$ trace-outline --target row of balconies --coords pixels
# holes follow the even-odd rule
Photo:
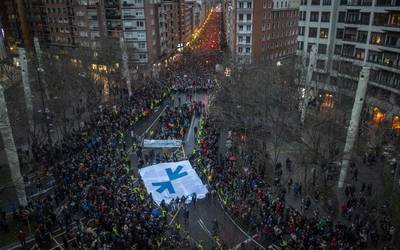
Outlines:
[[[340,0],[340,5],[355,6],[372,6],[372,0]],[[376,6],[400,6],[400,0],[377,0],[376,2]]]
[[[371,63],[399,70],[400,68],[400,54],[387,51],[381,52],[369,50],[367,61]],[[355,46],[344,44],[344,45],[341,51],[335,51],[336,54],[340,54],[342,57],[349,58],[362,61],[365,59],[366,53],[364,49],[356,48]]]
[[[123,0],[122,5],[122,7],[131,8],[143,8],[144,6],[143,2],[141,3],[135,3],[135,1],[133,0]],[[144,1],[146,0],[142,0]]]
[[[394,89],[400,91],[400,74],[395,72],[384,69],[381,69],[373,65],[370,74],[370,80],[378,85],[380,85]],[[360,63],[355,62],[353,59],[348,60],[349,57],[343,57],[341,58],[336,58],[340,60],[333,60],[333,70],[337,73],[351,78],[358,81],[359,73],[362,67],[362,62]]]
[[[400,32],[384,32],[386,33],[378,32],[372,32],[371,35],[369,43],[373,45],[375,45],[400,49]],[[368,31],[358,30],[354,28],[348,28],[343,31],[342,35],[337,34],[336,38],[339,39],[343,39],[341,40],[347,41],[366,44],[367,43]]]

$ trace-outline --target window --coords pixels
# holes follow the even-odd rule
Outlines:
[[[239,25],[239,31],[243,31],[243,25]]]
[[[143,42],[142,42],[138,44],[138,48],[142,49],[146,48],[146,44]]]
[[[342,51],[342,55],[348,57],[353,57],[354,55],[354,45],[352,45],[344,44],[343,47]]]
[[[243,47],[238,47],[238,52],[241,53],[243,52]]]
[[[247,21],[251,21],[251,14],[247,14],[247,18],[246,16]]]
[[[346,12],[339,12],[338,21],[340,23],[341,23],[345,22]]]
[[[244,2],[239,2],[239,8],[244,8]]]
[[[383,26],[387,24],[388,24],[389,20],[389,14],[387,13],[379,13],[375,12],[374,15],[373,19],[373,23],[374,25]]]
[[[302,41],[298,41],[297,44],[297,49],[299,50],[303,50],[304,46],[304,42]]]
[[[298,35],[304,36],[305,32],[305,27],[303,26],[299,26],[298,29]]]
[[[251,2],[247,2],[247,8],[252,8],[252,3]]]
[[[400,13],[398,13],[392,12],[394,13],[390,13],[389,18],[388,24],[392,26],[396,26],[399,27],[400,25]]]
[[[365,54],[365,50],[363,49],[358,49],[357,47],[356,52],[355,56],[357,58],[355,59],[364,60]]]
[[[139,59],[146,59],[147,58],[146,54],[140,54],[139,57]]]
[[[368,12],[362,12],[360,16],[360,23],[364,25],[369,25],[370,17],[370,13]]]
[[[340,55],[341,54],[342,46],[340,45],[335,45],[335,49],[334,53],[337,55]]]
[[[342,29],[337,29],[336,32],[336,38],[339,39],[343,39],[344,35],[344,30]]]
[[[239,14],[239,21],[243,21],[243,14]]]
[[[246,25],[246,29],[247,31],[251,31],[251,25]]]
[[[310,15],[310,21],[314,22],[318,22],[319,20],[319,12],[311,12]]]
[[[310,27],[309,30],[309,37],[317,37],[317,28],[314,28]]]
[[[241,43],[243,42],[243,36],[239,36],[238,38],[238,42]]]
[[[325,44],[319,44],[318,47],[318,54],[326,54],[327,49],[327,45]]]
[[[305,21],[306,19],[306,12],[305,11],[301,11],[300,14],[300,19],[301,21]]]
[[[246,54],[249,54],[250,52],[250,47],[246,47]]]
[[[355,28],[346,28],[344,32],[344,39],[347,40],[353,41],[357,41],[357,29]]]
[[[320,28],[320,38],[326,38],[324,39],[328,38],[329,33],[329,29],[327,28]]]
[[[322,12],[321,17],[321,22],[330,22],[330,12]]]
[[[246,36],[246,43],[249,44],[251,40],[250,36]]]
[[[137,35],[138,39],[144,39],[145,37],[145,33],[143,32],[138,32]]]
[[[323,0],[323,3],[322,4],[326,6],[329,5],[331,5],[331,0]]]
[[[386,45],[393,47],[395,47],[400,48],[400,34],[396,33],[387,33],[387,40]]]
[[[142,21],[137,21],[136,24],[137,27],[144,27],[144,22]]]
[[[358,31],[357,40],[358,42],[362,43],[366,43],[367,41],[368,32],[366,31]]]
[[[312,0],[311,3],[311,5],[320,5],[320,0]]]
[[[371,43],[374,44],[380,45],[384,43],[385,37],[386,36],[382,33],[380,33],[372,32],[371,37]]]
[[[349,23],[359,23],[359,18],[360,14],[358,10],[349,10],[347,13],[346,22]]]

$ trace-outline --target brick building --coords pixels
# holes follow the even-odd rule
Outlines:
[[[240,63],[249,63],[267,60],[277,60],[284,57],[295,55],[296,51],[296,45],[299,1],[293,0],[265,0],[261,1],[249,0],[229,0],[224,3],[223,7],[225,16],[225,23],[227,34],[228,45],[236,61]]]
[[[190,36],[196,26],[192,24],[194,19],[201,23],[206,15],[202,15],[203,19],[199,18],[199,13],[194,10],[198,9],[209,10],[208,5],[198,0],[194,6],[190,0],[187,4],[185,0],[31,0],[25,2],[25,9],[32,35],[38,37],[42,45],[46,46],[98,48],[100,42],[104,38],[118,42],[122,37],[128,52],[129,62],[131,66],[147,68],[171,55],[177,49],[179,44],[184,43]],[[21,45],[22,38],[18,13],[15,0],[5,0],[3,5],[7,6],[0,12],[6,16],[7,26],[5,39],[15,47]]]

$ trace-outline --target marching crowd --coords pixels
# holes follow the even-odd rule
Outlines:
[[[54,177],[56,185],[54,192],[47,194],[44,198],[32,201],[26,207],[15,210],[14,219],[19,224],[27,223],[29,218],[33,219],[35,228],[34,232],[35,242],[41,250],[53,247],[53,231],[60,227],[66,232],[59,243],[65,249],[191,249],[195,247],[189,235],[174,225],[169,225],[168,213],[185,203],[184,198],[156,207],[141,182],[131,178],[125,135],[138,120],[149,115],[171,91],[186,93],[186,104],[179,99],[170,99],[170,103],[160,121],[150,135],[150,139],[183,139],[190,125],[192,116],[201,114],[204,110],[203,103],[194,101],[191,91],[211,89],[213,83],[207,69],[216,63],[205,60],[197,72],[180,70],[178,65],[169,75],[164,84],[160,81],[150,81],[144,88],[135,89],[131,98],[125,95],[120,97],[125,100],[118,105],[100,108],[90,116],[89,120],[56,145],[51,146],[34,147],[34,161],[41,165]],[[244,161],[238,161],[236,155],[229,151],[224,155],[220,155],[218,149],[219,129],[206,119],[204,126],[204,132],[199,140],[200,152],[196,166],[204,181],[209,182],[211,186],[219,195],[227,211],[237,219],[258,241],[267,246],[273,243],[285,249],[330,249],[334,250],[361,249],[397,249],[393,245],[396,227],[391,220],[388,205],[372,208],[369,197],[373,186],[363,183],[350,185],[345,188],[346,202],[341,205],[342,217],[338,220],[312,206],[309,196],[305,198],[300,209],[293,208],[287,205],[286,200],[294,195],[302,197],[301,184],[282,186],[277,181],[275,189],[264,180],[264,173],[259,171],[250,154]],[[26,248],[26,232],[20,229],[17,236],[22,248]],[[188,218],[188,211],[184,209],[184,219]],[[214,46],[214,40],[207,46]],[[0,226],[4,227],[2,218]]]
[[[19,223],[25,223],[28,217],[33,218],[36,229],[34,233],[36,243],[40,249],[46,249],[52,245],[52,232],[61,225],[66,231],[62,244],[65,249],[130,249],[134,247],[138,249],[168,249],[177,247],[184,248],[190,247],[191,242],[172,226],[168,225],[166,213],[161,216],[152,216],[154,206],[151,199],[146,193],[144,187],[131,179],[129,173],[129,165],[124,134],[141,117],[146,116],[168,92],[168,87],[163,85],[156,86],[152,83],[142,89],[136,90],[128,105],[115,106],[98,110],[85,125],[64,139],[51,154],[45,148],[35,153],[35,157],[51,172],[57,183],[54,193],[48,195],[44,198],[29,203],[28,207],[16,211]],[[21,245],[25,245],[25,232],[19,232]],[[55,163],[50,168],[50,162]]]
[[[193,244],[189,236],[174,226],[168,224],[168,212],[173,211],[182,201],[178,199],[168,206],[162,205],[160,214],[154,212],[154,204],[141,183],[131,179],[127,152],[128,146],[124,135],[129,133],[134,124],[151,113],[170,94],[169,105],[149,139],[183,139],[189,127],[193,115],[199,116],[205,106],[200,102],[193,100],[193,95],[184,89],[209,89],[212,83],[208,76],[184,73],[180,73],[170,77],[165,81],[150,81],[143,87],[134,90],[132,97],[128,97],[126,93],[120,96],[123,100],[113,106],[102,106],[90,116],[90,119],[74,130],[61,141],[53,145],[35,146],[33,153],[33,162],[39,165],[55,179],[55,189],[44,197],[29,201],[28,207],[21,207],[14,212],[14,219],[20,229],[17,236],[22,248],[26,248],[26,233],[21,226],[33,221],[35,242],[40,249],[46,249],[54,246],[53,237],[54,230],[61,228],[66,232],[59,243],[66,249],[191,249]],[[171,91],[186,94],[185,104],[179,98],[172,98]]]
[[[197,74],[188,71],[183,73],[179,73],[173,76],[169,81],[173,82],[172,89],[175,91],[183,92],[187,92],[202,91],[211,89],[213,86],[213,81],[211,80],[211,76],[206,74]]]
[[[278,185],[280,191],[274,191],[269,184],[264,181],[263,174],[258,172],[250,156],[246,160],[245,166],[240,165],[233,153],[228,151],[226,155],[218,155],[218,129],[209,122],[205,122],[205,135],[200,141],[200,165],[203,166],[203,171],[212,187],[218,192],[227,210],[244,226],[252,233],[256,234],[256,240],[266,245],[274,244],[284,249],[336,249],[340,250],[355,249],[396,249],[393,244],[396,227],[391,221],[386,208],[376,208],[372,211],[367,208],[369,202],[367,198],[370,191],[366,184],[362,184],[361,189],[356,191],[354,185],[351,191],[346,191],[348,201],[343,207],[343,219],[334,221],[329,214],[324,215],[317,207],[312,208],[310,198],[305,199],[304,205],[299,209],[292,208],[286,204],[285,200],[297,190],[290,185],[286,188]]]

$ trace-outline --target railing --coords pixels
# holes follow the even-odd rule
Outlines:
[[[377,6],[400,6],[400,0],[377,0],[376,5]]]

